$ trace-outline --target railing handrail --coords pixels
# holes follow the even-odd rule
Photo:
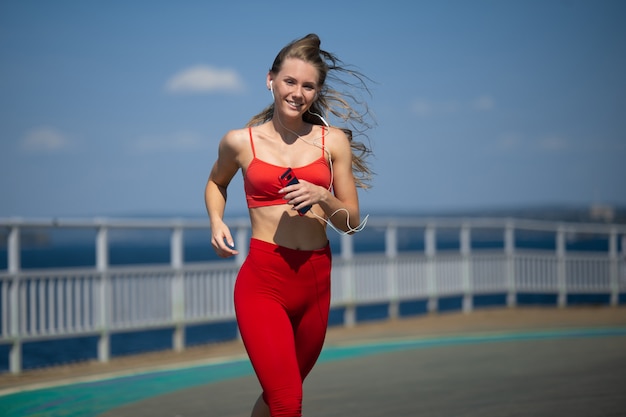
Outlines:
[[[469,226],[473,228],[502,228],[508,226],[523,230],[546,231],[554,231],[563,230],[569,232],[594,233],[606,233],[614,230],[619,233],[626,233],[626,224],[525,219],[513,217],[456,217],[382,216],[376,217],[372,216],[368,220],[368,227],[383,227],[390,226],[418,228],[430,227],[445,228],[459,228],[465,226]],[[180,217],[170,218],[118,218],[112,217],[78,218],[43,218],[5,217],[0,219],[0,227],[9,227],[13,226],[26,227],[94,228],[101,227],[143,229],[167,229],[178,227],[193,229],[210,227],[209,219],[200,219]],[[249,219],[244,217],[225,218],[227,224],[234,227],[249,227]]]

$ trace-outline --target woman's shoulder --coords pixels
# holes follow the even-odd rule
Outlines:
[[[249,132],[248,128],[242,128],[230,130],[222,137],[221,142],[221,146],[236,150],[240,149],[248,143],[249,143]]]
[[[349,149],[349,141],[348,137],[343,129],[336,127],[331,126],[329,127],[323,127],[327,132],[325,136],[326,137],[325,141],[327,146],[332,147],[337,147],[344,148],[347,146]]]
[[[347,140],[347,137],[345,133],[341,128],[334,126],[324,126],[318,125],[317,128],[324,132],[324,136],[330,140],[341,141]]]

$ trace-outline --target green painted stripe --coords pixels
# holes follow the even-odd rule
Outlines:
[[[407,349],[426,348],[443,346],[462,345],[506,341],[516,341],[550,339],[576,338],[622,336],[626,336],[626,327],[609,327],[605,328],[589,328],[558,330],[519,332],[504,332],[435,337],[431,338],[422,338],[395,340],[367,343],[351,346],[335,347],[323,350],[320,361],[328,361],[395,351]]]
[[[123,405],[160,395],[197,386],[252,374],[253,370],[246,358],[163,371],[152,371],[100,380],[39,389],[14,393],[0,397],[0,408],[3,417],[85,417],[94,416]],[[476,334],[395,340],[325,348],[320,357],[320,362],[333,361],[408,349],[427,348],[446,346],[512,341],[575,338],[626,336],[626,327],[597,328]]]

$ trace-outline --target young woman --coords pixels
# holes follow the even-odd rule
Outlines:
[[[321,49],[318,36],[310,34],[287,45],[279,52],[265,80],[274,100],[264,111],[251,119],[246,128],[228,132],[220,142],[217,159],[211,171],[205,191],[205,200],[211,226],[212,245],[219,256],[228,257],[238,254],[230,230],[223,220],[227,197],[227,186],[241,168],[251,224],[250,250],[236,280],[234,298],[237,320],[242,339],[263,391],[253,408],[252,417],[302,416],[302,384],[321,352],[326,332],[330,302],[331,251],[326,233],[327,223],[344,233],[353,233],[361,227],[357,187],[366,187],[370,174],[364,158],[371,152],[365,145],[352,140],[351,130],[328,126],[324,117],[328,113],[352,127],[367,128],[366,111],[357,112],[353,95],[342,94],[325,83],[330,74],[336,82],[368,90],[360,73],[343,68],[337,57]],[[354,77],[355,82],[348,84],[341,76]],[[288,178],[280,179],[291,168]]]

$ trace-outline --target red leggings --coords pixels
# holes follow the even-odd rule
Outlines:
[[[322,349],[327,327],[330,299],[331,250],[329,246],[314,251],[304,251],[291,249],[251,238],[249,253],[237,277],[234,293],[236,315],[241,336],[253,367],[263,390],[263,399],[268,405],[272,417],[286,416],[300,417],[302,406],[302,383],[314,365]]]

